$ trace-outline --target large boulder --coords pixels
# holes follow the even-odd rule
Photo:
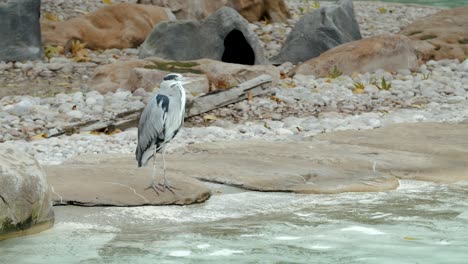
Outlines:
[[[457,59],[462,62],[468,55],[468,6],[441,11],[433,15],[422,18],[417,20],[403,29],[399,34],[405,35],[414,40],[414,46],[419,53],[422,61],[448,59]]]
[[[0,61],[19,61],[40,59],[42,55],[41,44],[41,32],[39,20],[41,0],[1,0],[0,5]]]
[[[248,22],[237,13],[234,9],[228,7],[224,7],[219,9],[208,18],[202,21],[166,21],[158,24],[140,47],[139,54],[139,58],[144,58],[154,56],[170,60],[183,61],[207,58],[226,62],[251,65],[256,64],[266,64],[268,62],[264,56],[262,47],[257,37],[249,28]]]
[[[12,145],[6,144],[0,144],[0,240],[17,236],[31,234],[50,228],[54,222],[54,216],[52,208],[51,196],[45,172],[33,157],[19,150]]]
[[[267,19],[272,22],[285,22],[290,16],[290,14],[284,0],[138,0],[138,3],[147,4],[151,4],[170,8],[177,18],[181,20],[197,20],[204,19],[221,7],[226,6],[234,8],[236,10],[245,18],[250,22],[258,21],[262,19]]]
[[[311,12],[301,18],[288,36],[278,55],[270,60],[276,64],[281,64],[285,62],[289,62],[296,64],[300,62],[304,62],[319,55],[329,49],[350,41],[362,39],[358,23],[355,18],[353,4],[352,0],[341,0],[335,5],[325,6]]]
[[[350,75],[355,72],[373,72],[379,69],[383,69],[387,71],[395,71],[401,69],[405,69],[416,70],[419,65],[419,62],[411,42],[408,38],[402,35],[381,35],[344,44],[329,50],[325,52],[318,57],[312,59],[296,67],[292,72],[293,74],[312,75],[319,77],[326,77],[333,71],[335,67],[344,74]]]
[[[278,69],[271,65],[246,65],[227,63],[209,59],[205,59],[189,61],[169,61],[154,57],[143,60],[138,60],[119,62],[98,67],[95,71],[91,80],[91,87],[101,93],[105,93],[122,88],[133,91],[139,88],[143,88],[147,91],[151,91],[158,86],[164,76],[172,72],[178,72],[189,78],[191,82],[183,86],[187,91],[193,95],[231,88],[241,83],[264,74],[272,76],[272,85],[275,86],[279,82],[280,74]]]
[[[79,40],[87,44],[87,48],[94,49],[103,49],[118,48],[118,49],[138,47],[145,39],[154,26],[161,21],[170,19],[170,11],[162,7],[157,6],[124,3],[110,5],[91,13],[64,21],[58,22],[47,20],[42,21],[43,40],[44,44],[48,44],[66,46],[70,40]]]

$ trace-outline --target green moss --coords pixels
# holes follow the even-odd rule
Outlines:
[[[432,35],[427,35],[423,36],[419,39],[422,40],[427,40],[436,38],[438,36]]]
[[[408,36],[410,36],[422,33],[424,31],[415,31],[411,32]]]
[[[152,65],[147,65],[143,68],[150,69],[155,69],[160,70],[177,73],[187,73],[202,74],[202,71],[201,71],[197,69],[193,69],[193,67],[199,66],[199,64],[195,62],[182,62],[174,61],[168,62],[154,61],[153,60]]]
[[[13,222],[11,219],[7,218],[2,224],[0,231],[0,233],[7,233],[16,231],[20,230],[24,230],[30,228],[33,224],[34,221],[33,220],[32,216],[31,216],[22,222],[15,224],[13,224]]]

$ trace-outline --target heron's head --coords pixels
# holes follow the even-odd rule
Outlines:
[[[181,74],[175,73],[170,73],[163,78],[163,82],[181,82],[183,84],[188,83],[187,78],[183,77]]]

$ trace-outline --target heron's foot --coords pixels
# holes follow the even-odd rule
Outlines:
[[[159,185],[160,185],[162,184],[158,184],[152,183],[151,185],[146,188],[145,189],[145,190],[152,189],[153,189],[155,193],[159,196],[159,192],[164,192],[164,188],[159,187]]]
[[[163,193],[165,189],[169,190],[171,193],[175,195],[174,189],[175,190],[179,190],[179,189],[169,185],[169,184],[165,182],[166,183],[160,184],[158,185],[161,186],[162,190]]]

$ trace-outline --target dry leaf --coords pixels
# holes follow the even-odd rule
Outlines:
[[[100,135],[100,132],[98,131],[92,131],[88,134],[96,135]]]
[[[79,40],[73,40],[71,44],[71,51],[73,55],[74,55],[81,51],[81,50],[85,49],[85,48],[87,44],[88,43],[81,43],[81,41]]]
[[[331,83],[331,81],[332,80],[328,79],[324,82],[329,83]]]
[[[353,92],[355,94],[363,94],[364,93],[364,89],[354,89]]]
[[[60,46],[51,45],[48,45],[44,46],[44,55],[49,59],[53,57],[63,53],[64,49],[64,47]]]
[[[60,18],[56,15],[52,13],[48,12],[46,12],[45,11],[44,16],[47,20],[58,22],[60,21]]]
[[[248,91],[247,95],[247,99],[248,101],[252,101],[253,99],[253,95],[251,91]]]
[[[275,96],[270,96],[270,99],[277,102],[277,103],[281,103],[283,101],[281,99]]]
[[[213,115],[204,115],[203,118],[205,122],[216,120],[217,120],[217,117]]]
[[[35,135],[31,137],[30,138],[31,141],[44,139],[47,138],[47,134],[43,132],[44,133],[41,133],[37,135]]]
[[[408,240],[412,241],[413,240],[418,240],[416,238],[407,236],[403,238],[405,239],[403,240]]]
[[[73,60],[76,62],[86,62],[90,61],[90,59],[88,55],[88,51],[84,49],[82,50],[81,50],[74,55]]]

